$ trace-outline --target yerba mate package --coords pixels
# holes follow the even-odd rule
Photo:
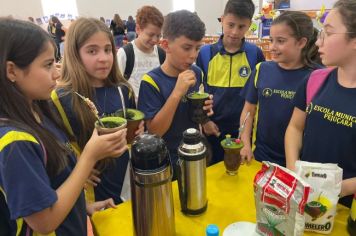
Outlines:
[[[276,164],[268,162],[263,162],[262,168],[256,175],[254,181],[255,202],[256,210],[256,218],[257,225],[255,231],[261,235],[276,236],[299,236],[303,235],[305,222],[304,219],[304,208],[307,201],[310,189],[309,185],[293,172]]]
[[[335,164],[329,164],[315,163],[300,161],[296,161],[296,173],[307,182],[311,186],[311,190],[309,196],[305,209],[305,230],[326,234],[331,233],[336,213],[336,208],[341,190],[342,176],[343,172],[342,169]]]

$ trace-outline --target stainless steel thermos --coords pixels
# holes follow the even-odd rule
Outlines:
[[[182,212],[189,215],[197,215],[202,213],[207,210],[206,175],[206,163],[207,149],[202,141],[202,137],[198,130],[191,128],[183,132],[183,139],[178,149],[178,186]]]
[[[163,140],[156,135],[144,134],[135,138],[132,146],[131,169],[130,173],[131,181],[132,209],[133,215],[134,235],[139,236],[168,236],[175,235],[175,226],[172,187],[171,181],[172,179],[172,167],[169,156],[168,150]]]

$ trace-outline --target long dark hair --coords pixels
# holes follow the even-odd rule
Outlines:
[[[40,140],[44,145],[47,156],[47,160],[46,169],[49,176],[52,177],[58,174],[67,164],[67,160],[66,156],[68,152],[66,148],[58,142],[54,135],[37,122],[34,116],[27,98],[23,94],[16,85],[7,78],[6,65],[9,60],[20,68],[26,71],[34,60],[44,51],[46,50],[50,41],[55,48],[52,38],[41,28],[33,23],[6,18],[0,18],[0,102],[0,117],[6,119],[1,121],[1,125],[10,125],[29,133]],[[34,101],[32,109],[39,114],[42,119],[46,116],[52,120],[60,127],[62,127],[57,117],[51,111],[49,101]]]
[[[296,11],[285,11],[273,21],[272,25],[281,24],[283,23],[289,26],[292,30],[295,38],[298,40],[305,38],[307,39],[307,42],[301,53],[303,63],[307,66],[313,68],[318,64],[320,64],[320,59],[318,51],[318,47],[314,44],[317,41],[318,31],[313,25],[311,18],[306,14],[302,12]]]

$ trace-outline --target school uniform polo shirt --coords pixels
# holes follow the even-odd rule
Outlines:
[[[296,107],[303,111],[306,111],[307,116],[305,126],[303,140],[303,145],[301,155],[302,160],[311,162],[330,163],[337,163],[343,170],[343,179],[356,177],[356,111],[355,107],[356,101],[356,88],[346,88],[339,84],[337,76],[337,68],[329,74],[327,79],[318,91],[312,100],[309,106],[306,106],[306,81],[301,85],[296,94],[294,103]]]
[[[144,75],[141,83],[138,104],[139,109],[144,112],[146,120],[152,120],[155,116],[162,108],[171,94],[176,85],[177,79],[176,77],[171,77],[167,75],[162,71],[161,67],[157,67],[148,73]],[[182,139],[182,135],[185,130],[189,128],[194,128],[198,129],[198,125],[190,120],[188,112],[188,103],[186,97],[183,97],[180,102],[174,115],[171,125],[167,131],[162,137],[165,141],[169,150],[171,157],[174,162],[177,160],[177,149]],[[188,89],[187,95],[188,94],[194,91],[198,91],[199,87],[202,82],[202,72],[198,67],[193,65],[191,68],[195,73],[196,77],[196,82],[194,86]]]
[[[9,216],[8,220],[11,230],[11,235],[33,235],[34,233],[26,224],[23,218],[52,206],[58,199],[56,191],[64,181],[68,178],[75,166],[76,162],[74,154],[68,156],[68,165],[63,171],[53,178],[49,177],[46,172],[46,160],[43,149],[38,139],[31,134],[27,132],[11,126],[2,126],[0,129],[0,194],[4,196],[0,199],[7,202],[1,202],[0,214],[4,214]],[[52,235],[67,236],[85,236],[87,233],[86,209],[84,193],[82,192],[68,215],[55,231]],[[63,133],[54,124],[47,119],[43,121],[44,127],[55,135],[59,141],[66,145],[70,144]]]
[[[297,69],[287,70],[280,67],[276,62],[271,61],[261,63],[257,65],[249,80],[240,95],[250,103],[256,105],[256,114],[254,118],[253,137],[253,148],[255,159],[259,161],[269,161],[280,165],[285,166],[286,162],[285,158],[284,139],[285,132],[293,112],[294,106],[292,102],[297,89],[307,76],[311,73],[313,69],[306,67]]]
[[[94,193],[95,201],[101,201],[112,197],[116,205],[123,202],[120,196],[129,159],[129,155],[128,151],[118,158],[115,158],[113,166],[109,166],[102,171],[99,176],[101,181],[94,189]],[[102,116],[114,113],[118,110],[122,109],[122,103],[119,92],[117,87],[114,86],[110,87],[103,87],[95,88],[94,100],[93,101],[99,113],[99,116]],[[69,125],[73,131],[75,137],[78,138],[82,129],[74,113],[72,106],[72,94],[67,94],[60,88],[57,92],[61,105],[69,122],[66,126],[68,129]],[[126,86],[122,86],[123,95],[126,108],[136,108],[133,94],[129,90]]]

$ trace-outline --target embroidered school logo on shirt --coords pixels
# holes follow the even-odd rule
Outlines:
[[[244,78],[248,77],[250,73],[250,68],[246,66],[241,66],[243,67],[240,67],[239,71],[239,75]]]
[[[272,96],[274,94],[279,95],[282,99],[286,99],[290,100],[294,98],[295,92],[295,91],[282,90],[278,89],[273,89],[273,90],[270,88],[266,88],[262,90],[262,95],[267,98]]]
[[[332,110],[332,109],[318,105],[313,105],[315,106],[307,106],[310,107],[306,110],[309,110],[308,114],[309,114],[313,111],[315,111],[323,114],[323,119],[336,124],[346,126],[352,128],[354,123],[355,125],[356,123],[356,117],[348,114]]]
[[[262,93],[264,97],[271,97],[272,95],[273,94],[272,89],[269,88],[265,88]]]
[[[281,98],[285,99],[289,99],[290,100],[294,98],[295,92],[295,91],[284,90],[274,89],[273,92],[275,94],[279,94]]]

